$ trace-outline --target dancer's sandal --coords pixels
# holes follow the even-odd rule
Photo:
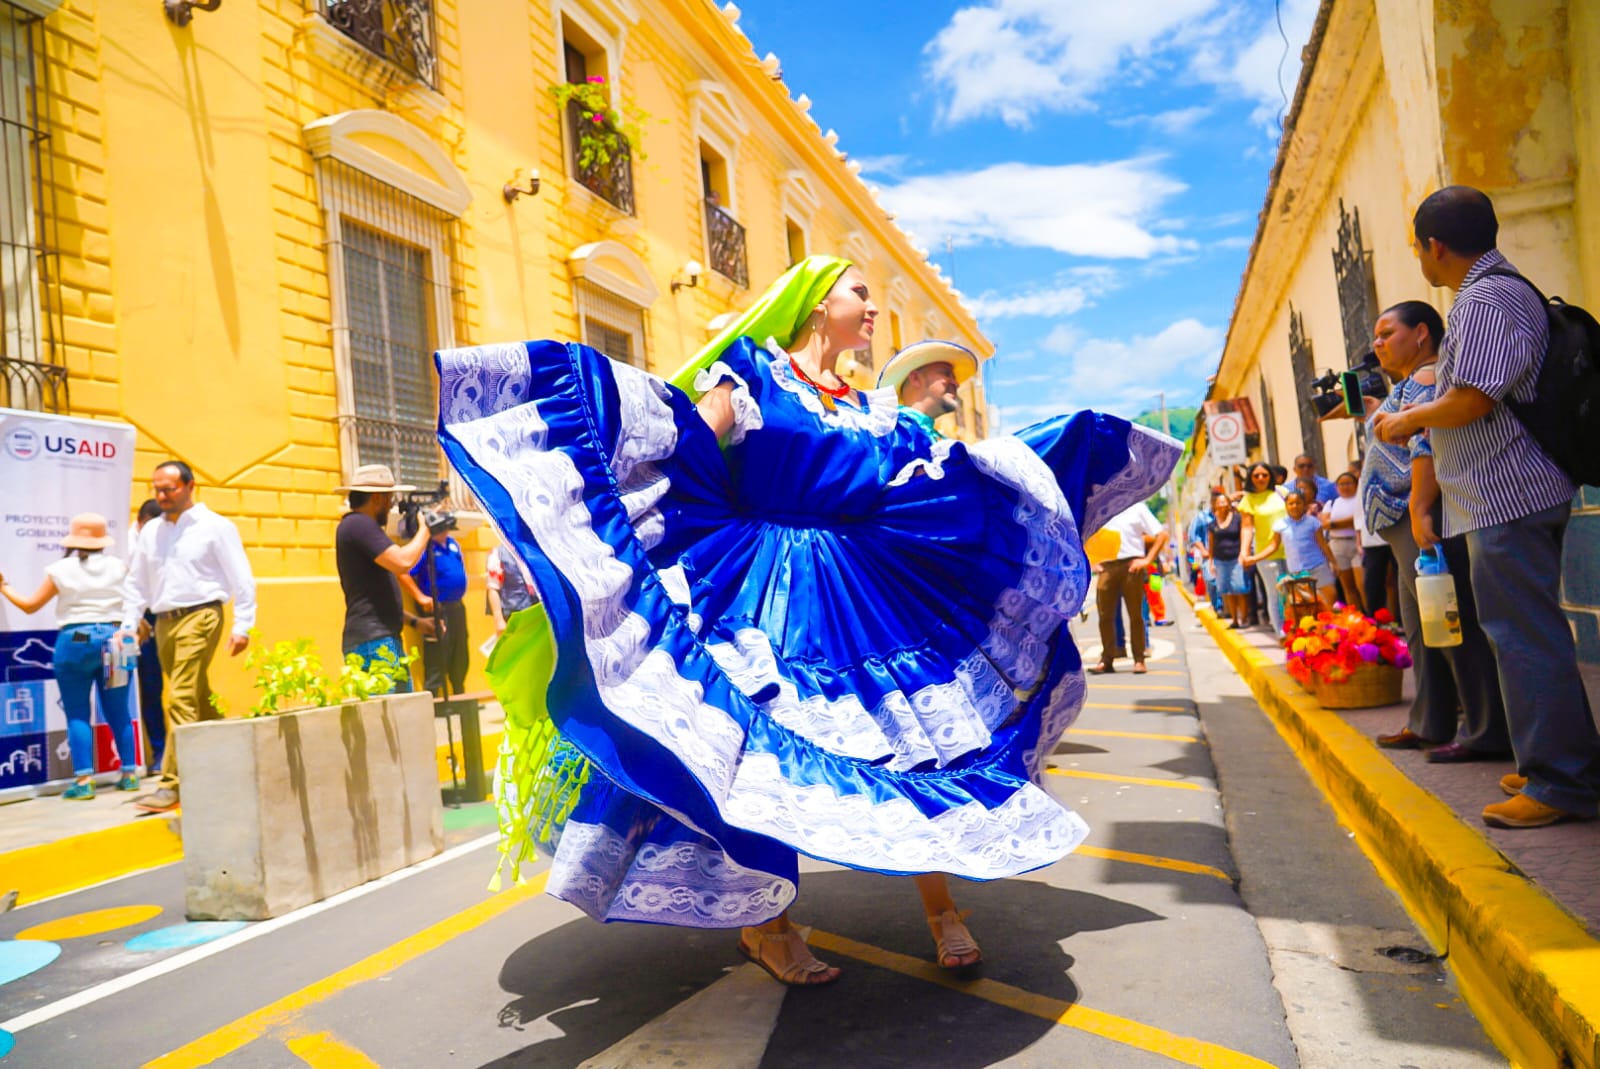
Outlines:
[[[746,959],[760,967],[780,983],[790,986],[820,986],[838,980],[841,971],[836,967],[827,965],[812,955],[799,930],[792,927],[780,933],[763,933],[753,928],[742,928],[738,950]],[[768,959],[768,948],[777,948],[777,964]]]
[[[928,920],[936,941],[936,961],[940,968],[952,971],[962,971],[982,962],[982,953],[963,921],[969,915],[964,912],[959,913],[952,909],[937,915],[929,915]]]

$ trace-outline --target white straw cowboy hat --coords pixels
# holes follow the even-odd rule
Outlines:
[[[900,350],[884,366],[878,378],[878,388],[893,387],[898,390],[908,376],[914,371],[931,364],[948,363],[953,370],[958,386],[973,377],[978,372],[979,360],[975,353],[966,347],[949,341],[929,340],[912,344]]]
[[[107,533],[107,520],[100,513],[84,512],[73,516],[69,522],[69,534],[59,543],[63,549],[81,549],[85,550],[102,549],[112,545],[114,541]]]
[[[392,470],[387,465],[371,464],[359,466],[355,471],[350,483],[336,488],[340,492],[384,493],[391,492],[405,492],[417,490],[414,485],[396,484]]]

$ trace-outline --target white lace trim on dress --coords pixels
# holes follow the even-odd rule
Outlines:
[[[881,438],[892,432],[897,422],[899,405],[898,394],[893,386],[862,392],[868,403],[864,410],[851,403],[840,403],[829,406],[823,404],[820,394],[815,387],[800,380],[795,374],[790,362],[790,355],[781,348],[774,339],[769,338],[766,344],[773,380],[778,387],[796,396],[805,408],[826,423],[864,431]]]

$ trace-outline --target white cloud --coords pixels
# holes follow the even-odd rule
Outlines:
[[[1280,35],[1277,13],[1256,5],[1246,10],[1217,0],[1116,0],[1107,4],[1085,0],[982,0],[958,10],[925,48],[930,77],[942,92],[941,119],[951,124],[992,115],[1013,126],[1027,126],[1036,114],[1053,111],[1093,110],[1097,96],[1107,90],[1154,81],[1209,84],[1233,96],[1257,102],[1256,121],[1276,118],[1298,77],[1300,46],[1308,39],[1318,0],[1282,0]],[[1204,117],[1205,106],[1197,105],[1143,118],[1162,133],[1179,134]]]
[[[1039,111],[1088,108],[1091,96],[1113,77],[1128,59],[1148,56],[1170,42],[1179,29],[1211,11],[1219,0],[1118,0],[1112,4],[1081,0],[991,0],[959,10],[926,47],[931,75],[949,94],[941,113],[951,124],[993,113],[1010,125],[1023,126]]]
[[[881,201],[897,214],[900,225],[929,247],[939,247],[949,240],[960,246],[989,242],[1022,247],[1037,247],[1085,257],[1142,259],[1191,247],[1192,243],[1154,230],[1152,221],[1165,201],[1188,188],[1182,182],[1159,169],[1157,156],[1094,164],[1039,165],[1006,162],[975,171],[916,176],[884,189]]]
[[[990,291],[968,300],[969,307],[980,321],[997,319],[1034,317],[1051,318],[1071,315],[1091,305],[1096,297],[1114,288],[1117,281],[1117,271],[1097,265],[1078,267],[1063,273],[1058,278],[1072,281],[1060,281],[1055,285],[1036,287],[1020,293],[1002,294]]]
[[[1138,115],[1112,120],[1112,125],[1124,127],[1139,125],[1146,126],[1163,135],[1173,137],[1186,132],[1213,113],[1212,106],[1197,105],[1195,106],[1146,115]]]
[[[992,399],[1001,406],[1007,431],[1052,415],[1088,408],[1131,416],[1145,409],[1163,388],[1174,405],[1202,387],[1206,376],[1214,371],[1225,336],[1223,328],[1185,317],[1155,333],[1126,339],[1082,338],[1066,326],[1058,327],[1040,346],[1063,354],[1055,389],[1039,390],[1034,375],[1012,382],[996,380]],[[1027,387],[1014,393],[1005,388],[1017,384]],[[1026,403],[1008,403],[1013,397],[1026,398]]]
[[[910,158],[904,154],[886,154],[878,156],[851,156],[852,160],[860,165],[862,174],[892,179],[901,177]]]

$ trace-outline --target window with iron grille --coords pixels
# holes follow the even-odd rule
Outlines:
[[[1320,417],[1312,400],[1314,392],[1310,384],[1316,377],[1312,344],[1305,332],[1302,315],[1290,304],[1289,346],[1294,376],[1294,384],[1300,419],[1303,453],[1312,458],[1319,472],[1326,470]]]
[[[647,370],[644,310],[637,305],[614,293],[581,278],[576,284],[583,343],[614,359]]]
[[[456,220],[447,213],[338,160],[324,158],[318,165],[327,211],[336,310],[335,325],[339,397],[347,469],[374,463],[388,464],[402,482],[431,486],[442,477],[442,458],[436,442],[437,394],[431,354],[436,348],[452,346],[459,335],[459,268],[455,252]]]
[[[60,348],[61,310],[56,291],[59,259],[54,240],[53,185],[44,116],[48,113],[48,79],[42,76],[42,19],[0,0],[0,407],[62,412],[68,409],[67,375]]]
[[[392,63],[407,74],[430,87],[435,87],[435,42],[433,0],[318,0],[318,9],[327,22],[375,55]]]

